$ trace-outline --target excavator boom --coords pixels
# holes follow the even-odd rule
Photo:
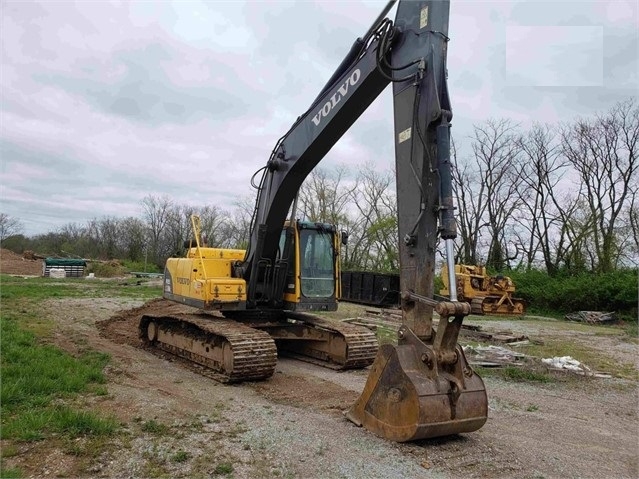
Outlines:
[[[448,302],[433,301],[435,254],[438,238],[445,240],[448,270],[454,275],[453,241],[456,236],[450,162],[450,126],[452,110],[448,93],[446,62],[448,42],[449,0],[399,0],[395,22],[385,17],[396,2],[392,0],[362,38],[358,38],[316,99],[276,144],[260,178],[248,249],[244,251],[197,247],[190,250],[186,259],[169,259],[165,276],[165,297],[175,301],[221,311],[227,319],[172,315],[141,318],[140,335],[149,344],[212,367],[230,381],[265,378],[274,372],[274,348],[344,368],[372,366],[364,392],[346,417],[387,439],[403,441],[474,431],[487,420],[487,401],[484,383],[469,365],[457,340],[463,319],[470,313],[470,304],[457,301],[454,287]],[[339,296],[339,236],[332,226],[298,221],[294,200],[305,178],[389,83],[393,85],[395,162],[397,189],[401,303],[403,320],[397,346],[385,345],[378,352],[374,334],[308,314],[309,309],[332,310]],[[433,313],[440,315],[437,328],[433,328]],[[214,327],[206,321],[219,321]],[[259,370],[252,375],[251,365]]]

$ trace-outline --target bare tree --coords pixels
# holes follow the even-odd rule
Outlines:
[[[168,221],[170,212],[173,204],[168,196],[157,197],[150,194],[141,201],[144,209],[144,217],[148,233],[151,256],[154,262],[161,266],[163,261],[160,255],[160,242]]]
[[[349,247],[350,257],[345,261],[348,266],[360,269],[375,271],[393,272],[399,270],[399,259],[397,213],[397,202],[394,190],[394,175],[389,172],[380,172],[375,169],[375,165],[368,163],[361,167],[358,174],[358,187],[351,192],[352,201],[358,213],[356,220],[351,222],[353,244]]]
[[[144,223],[141,219],[132,217],[124,218],[120,223],[119,249],[125,257],[133,261],[141,261],[144,257],[146,242],[146,228]]]
[[[620,253],[618,237],[620,222],[620,216],[628,207],[628,203],[637,189],[637,147],[639,139],[639,109],[634,98],[617,104],[604,115],[598,115],[593,119],[582,119],[571,125],[565,126],[562,131],[563,153],[577,172],[584,189],[585,203],[593,226],[589,252],[593,253],[594,267],[601,272],[609,272],[616,268]]]
[[[322,168],[317,168],[312,171],[300,188],[297,208],[301,216],[311,221],[325,222],[336,225],[344,225],[347,221],[346,209],[356,185],[347,186],[344,181],[349,169],[345,166],[341,165],[336,167],[333,172]]]
[[[209,246],[218,246],[224,243],[222,225],[229,213],[227,213],[217,206],[205,206],[196,210],[196,212],[199,216],[201,221],[202,234]]]
[[[536,254],[540,252],[547,271],[551,276],[556,273],[562,257],[558,255],[560,249],[554,247],[553,241],[558,240],[561,246],[565,245],[563,235],[566,231],[562,226],[561,216],[565,212],[557,198],[558,184],[567,167],[567,163],[561,155],[560,147],[552,128],[548,125],[535,124],[527,133],[519,137],[518,144],[524,160],[521,164],[521,187],[517,191],[523,209],[527,214],[527,221],[522,222],[522,227],[527,230],[528,236],[527,241],[522,241],[527,269],[530,269],[535,261]]]
[[[100,256],[108,259],[112,259],[119,256],[117,246],[119,242],[120,230],[120,219],[113,217],[105,217],[97,221],[97,225],[99,237],[99,246]]]
[[[633,193],[627,215],[627,224],[630,238],[631,252],[636,264],[637,257],[639,254],[639,203],[637,199],[637,193],[636,189]]]
[[[221,219],[216,233],[213,242],[209,241],[210,245],[226,248],[246,249],[249,241],[251,221],[255,206],[255,196],[244,196],[236,201],[234,209],[229,213],[225,213],[223,218]]]
[[[478,252],[483,229],[487,229],[488,243],[487,263],[497,270],[503,269],[508,262],[518,256],[519,248],[515,246],[515,251],[508,251],[507,224],[517,219],[515,214],[521,206],[521,197],[517,193],[520,181],[521,173],[518,156],[520,152],[517,142],[517,125],[506,119],[488,121],[474,127],[474,133],[471,144],[473,155],[471,162],[461,166],[455,159],[456,167],[453,175],[458,207],[460,214],[460,226],[463,242],[461,255],[463,260],[475,263],[478,258]]]
[[[5,213],[0,213],[0,243],[6,239],[11,236],[19,234],[23,231],[23,226],[19,219],[12,217]]]
[[[453,188],[456,199],[457,215],[461,245],[456,261],[465,264],[477,264],[479,260],[478,250],[481,230],[485,225],[483,218],[486,210],[485,193],[485,184],[479,180],[479,169],[469,161],[458,161],[456,143],[451,140],[451,152],[452,166]]]
[[[178,205],[174,204],[168,209],[166,225],[162,235],[159,250],[161,256],[165,259],[171,256],[182,256],[184,252],[184,242],[193,236],[190,217],[195,211],[194,207],[187,205]]]

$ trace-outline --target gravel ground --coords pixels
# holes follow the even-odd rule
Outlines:
[[[636,381],[577,379],[541,385],[509,382],[493,377],[485,377],[489,398],[489,421],[476,433],[400,445],[380,439],[346,421],[341,413],[357,399],[367,377],[367,371],[338,372],[288,359],[280,359],[274,377],[264,382],[225,386],[206,378],[180,360],[167,356],[160,357],[137,347],[135,313],[118,311],[141,306],[140,302],[115,299],[64,299],[43,302],[41,314],[56,321],[55,344],[72,351],[87,345],[110,354],[113,359],[107,369],[109,395],[86,399],[87,405],[116,416],[122,423],[122,433],[100,445],[101,454],[88,453],[95,445],[83,439],[73,448],[55,441],[18,445],[18,454],[5,462],[8,467],[19,467],[31,477],[195,477],[226,476],[240,478],[267,477],[333,478],[480,477],[531,478],[535,477],[634,478],[639,476],[636,444],[639,437]],[[520,321],[484,323],[485,329],[515,329],[525,324]],[[613,347],[618,338],[597,338],[597,348]],[[636,343],[625,343],[628,350],[624,354],[635,359],[639,350]],[[549,322],[544,324],[545,335],[554,334]],[[582,341],[586,333],[577,332]]]

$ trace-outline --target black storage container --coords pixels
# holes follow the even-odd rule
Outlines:
[[[342,271],[341,275],[342,287],[342,301],[359,303],[381,307],[396,307],[399,303],[399,275],[378,273],[351,271]]]

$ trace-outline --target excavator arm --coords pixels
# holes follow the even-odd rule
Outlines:
[[[254,306],[259,302],[278,308],[286,276],[286,267],[277,263],[286,263],[288,258],[278,256],[278,249],[283,225],[290,208],[303,182],[313,169],[389,83],[389,70],[383,63],[388,60],[389,52],[383,52],[386,58],[381,58],[380,42],[383,37],[382,26],[387,26],[384,17],[395,1],[391,1],[363,38],[357,39],[344,59],[320,93],[305,113],[299,117],[290,129],[277,143],[263,172],[258,191],[256,206],[251,225],[251,236],[244,260],[235,270],[235,275],[246,279],[249,305]]]
[[[277,307],[285,281],[285,269],[277,263],[288,259],[277,256],[282,226],[300,187],[307,176],[389,83],[393,83],[399,219],[402,288],[432,297],[433,261],[439,215],[440,233],[452,247],[452,240],[455,236],[455,224],[452,212],[448,134],[451,111],[446,82],[446,55],[449,5],[447,1],[399,2],[395,24],[385,17],[396,1],[392,0],[365,35],[355,41],[348,54],[309,108],[277,143],[263,172],[252,223],[250,244],[243,262],[236,267],[235,275],[247,279],[248,303],[254,305],[257,301]],[[414,321],[425,309],[418,305],[407,311],[408,321],[420,336],[429,336],[429,325],[422,327]]]

